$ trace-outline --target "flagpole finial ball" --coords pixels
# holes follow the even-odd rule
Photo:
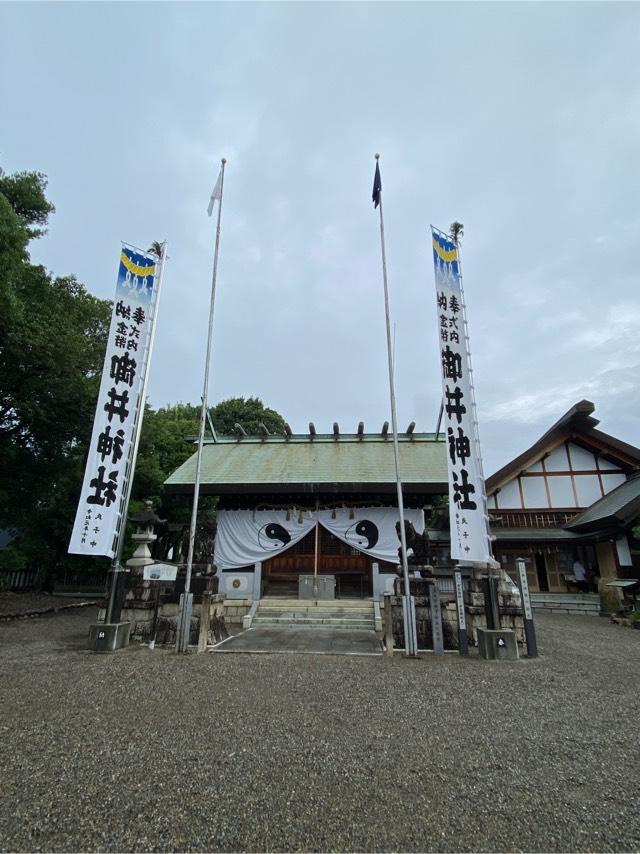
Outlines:
[[[376,160],[379,160],[380,156],[380,154],[379,153],[375,153],[375,155],[374,155]]]
[[[226,164],[227,161],[226,158],[222,158],[221,162],[223,163],[221,164]]]

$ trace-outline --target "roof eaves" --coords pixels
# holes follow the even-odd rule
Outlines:
[[[572,407],[528,449],[486,479],[487,494],[493,493],[506,482],[535,462],[548,450],[551,445],[571,436],[575,432],[589,435],[610,446],[624,456],[629,457],[629,464],[640,464],[640,450],[594,428],[600,422],[591,416],[595,408],[591,401],[581,400]]]

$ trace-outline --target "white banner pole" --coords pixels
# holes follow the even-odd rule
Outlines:
[[[491,538],[480,442],[476,399],[471,360],[468,325],[457,236],[450,236],[431,225],[439,327],[438,325],[443,389],[443,408],[447,418],[446,436],[448,459],[450,501],[451,555],[459,565],[488,568],[492,574],[496,565],[492,553]]]
[[[483,468],[483,462],[479,432],[479,424],[476,399],[474,377],[470,347],[465,295],[461,261],[459,240],[455,240],[458,264],[460,286],[464,333],[465,337],[468,363],[469,383],[472,405],[472,417],[474,428],[476,451],[481,489],[481,494],[486,525],[489,557],[493,557],[487,498]],[[488,564],[489,572],[493,575],[492,559]]]
[[[112,563],[112,571],[111,586],[107,610],[105,616],[105,623],[110,623],[113,611],[118,574],[122,572],[121,561],[127,517],[134,477],[138,450],[144,414],[151,360],[154,346],[157,323],[157,315],[163,279],[167,247],[165,240],[162,244],[162,254],[159,260],[159,273],[147,357],[145,363],[145,371],[139,400],[129,461],[127,467],[126,486],[121,508],[115,553]]]
[[[390,321],[384,228],[382,198],[382,191],[380,188],[379,200],[380,228],[386,327],[389,382],[395,469],[400,527],[401,556],[405,590],[406,625],[407,629],[405,633],[405,656],[416,656],[418,651],[415,618],[415,614],[411,606],[411,600],[408,567],[402,486],[400,473],[396,410],[392,345]],[[375,154],[375,160],[379,161],[379,155]]]

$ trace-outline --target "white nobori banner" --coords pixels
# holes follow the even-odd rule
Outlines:
[[[450,239],[433,230],[433,248],[437,302],[438,331],[449,476],[451,555],[454,560],[475,563],[486,563],[492,560],[491,547],[487,519],[486,497],[481,464],[474,403],[472,393],[469,348],[464,320],[464,308],[457,247]]]
[[[142,399],[159,284],[159,262],[156,256],[123,246],[121,251],[115,299],[93,429],[81,493],[68,552],[76,554],[113,557],[125,501],[138,409],[145,404]]]

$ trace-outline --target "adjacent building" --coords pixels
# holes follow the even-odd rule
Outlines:
[[[598,577],[639,577],[640,557],[632,536],[632,527],[640,515],[640,450],[597,429],[598,420],[593,417],[594,404],[584,399],[572,407],[532,446],[487,479],[486,484],[491,525],[494,536],[494,555],[508,572],[514,572],[516,557],[525,557],[530,588],[535,592],[566,592],[576,589],[573,568],[574,560],[579,559],[587,571],[587,580],[595,591]]]

